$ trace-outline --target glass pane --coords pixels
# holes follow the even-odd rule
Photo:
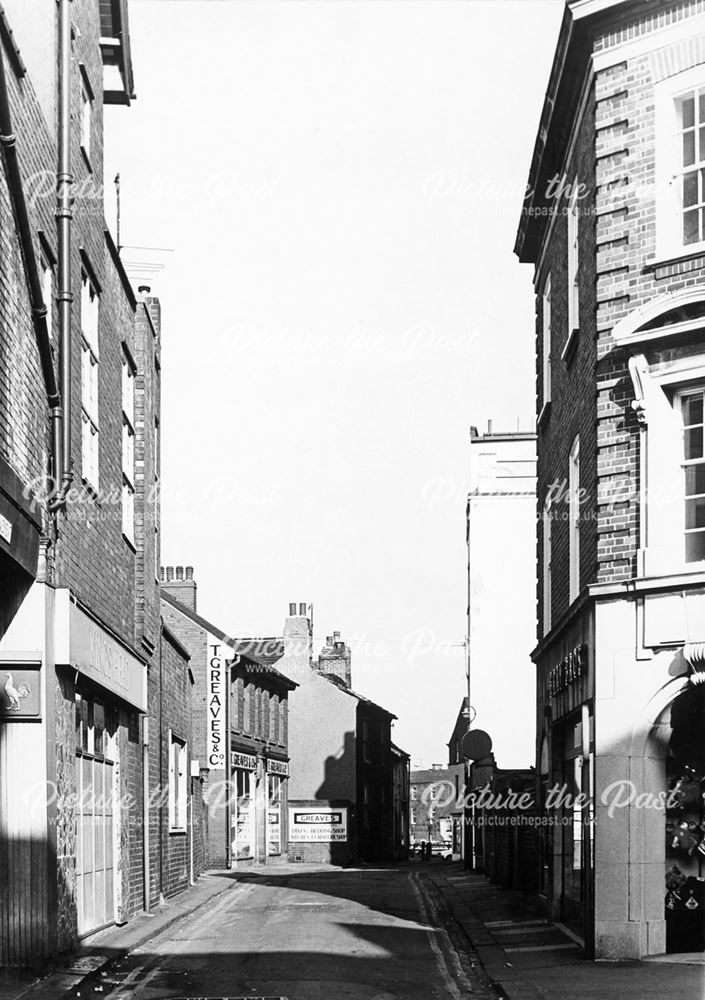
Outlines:
[[[685,426],[703,423],[703,394],[688,396],[683,400],[683,410],[684,422]]]
[[[688,128],[694,126],[694,120],[695,106],[694,97],[691,96],[682,100],[680,103],[681,119],[681,128]]]
[[[686,500],[686,529],[705,528],[705,498]]]
[[[104,754],[104,737],[105,725],[104,706],[98,702],[94,702],[94,752],[98,755]]]
[[[692,496],[701,494],[705,494],[705,463],[699,463],[685,468],[685,492],[686,496]]]
[[[698,242],[699,236],[699,223],[698,225],[699,214],[697,210],[685,212],[683,218],[683,240],[686,245],[692,243]]]
[[[699,95],[699,122],[705,123],[705,91]]]
[[[703,457],[703,427],[696,427],[685,430],[685,459],[697,459]]]
[[[698,176],[696,171],[687,172],[683,177],[683,207],[688,208],[697,204],[698,200]]]
[[[705,160],[705,128],[699,128],[699,161]]]
[[[691,166],[695,161],[695,135],[694,131],[690,131],[683,134],[683,166]]]
[[[705,560],[705,531],[686,534],[686,561],[691,562]]]

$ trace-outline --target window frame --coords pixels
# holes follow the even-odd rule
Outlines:
[[[551,402],[552,378],[551,332],[552,305],[551,300],[551,273],[549,272],[544,280],[542,294],[542,408]]]
[[[569,500],[569,604],[573,602],[578,596],[580,591],[580,444],[579,435],[576,435],[572,443],[569,455],[568,484]]]
[[[579,249],[579,196],[580,186],[576,175],[573,181],[567,208],[567,325],[566,348],[570,341],[575,331],[579,329],[580,322],[579,283],[579,262],[580,258]]]
[[[543,619],[542,623],[544,636],[548,634],[552,627],[552,548],[553,544],[552,533],[552,501],[550,495],[545,498],[543,509],[542,540],[542,583]]]
[[[100,296],[97,288],[86,268],[82,266],[81,275],[81,306],[80,310],[81,346],[82,459],[81,466],[82,478],[97,491],[100,484],[99,466],[100,446],[100,428],[99,417],[100,395],[99,387],[100,369],[99,334]]]
[[[705,499],[705,493],[695,494],[686,493],[685,473],[687,468],[691,468],[697,465],[705,466],[705,447],[700,447],[703,453],[701,457],[688,459],[685,454],[685,432],[688,427],[702,428],[702,434],[705,439],[705,383],[698,383],[678,388],[674,394],[673,403],[679,418],[681,442],[680,464],[684,474],[681,481],[683,487],[682,504],[682,519],[683,557],[686,567],[691,568],[705,563],[705,558],[688,560],[687,553],[687,538],[689,534],[701,534],[705,537],[705,527],[688,529],[687,506],[689,500],[698,499]],[[699,396],[703,401],[703,423],[686,425],[684,407],[685,401],[689,398]]]
[[[135,459],[135,389],[136,367],[127,347],[124,343],[122,349],[122,486],[122,534],[131,545],[135,547],[135,496],[136,488]]]
[[[169,728],[168,733],[169,765],[168,769],[169,777],[169,834],[186,834],[188,827],[188,744],[186,740]]]

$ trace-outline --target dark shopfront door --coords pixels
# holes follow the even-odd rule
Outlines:
[[[560,910],[561,920],[585,942],[586,954],[591,955],[593,844],[594,839],[593,814],[594,759],[592,753],[583,754],[583,725],[591,725],[587,711],[583,717],[573,718],[563,728],[561,743],[561,784],[565,791],[563,803],[558,816],[560,827],[556,834],[561,839],[561,893]]]

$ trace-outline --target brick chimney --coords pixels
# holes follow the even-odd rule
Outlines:
[[[297,676],[301,676],[310,670],[312,665],[312,621],[308,614],[306,602],[297,604],[292,602],[289,606],[289,614],[285,620],[283,633],[284,645],[284,656],[277,666],[286,675],[295,680]]]
[[[194,612],[197,610],[197,586],[193,576],[193,566],[175,566],[161,567],[160,573],[161,589]]]
[[[327,637],[326,644],[320,652],[318,661],[313,664],[314,669],[319,673],[333,675],[344,683],[349,689],[351,685],[351,650],[341,638],[340,631],[335,631],[332,636]]]

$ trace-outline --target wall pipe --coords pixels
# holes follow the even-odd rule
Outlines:
[[[17,138],[13,130],[4,59],[0,46],[0,139],[8,187],[13,209],[29,293],[35,334],[40,360],[50,416],[54,481],[48,495],[54,496],[64,473],[65,456],[63,449],[65,436],[62,401],[56,376],[47,322],[47,308],[44,302],[42,284],[37,263],[31,226],[28,213],[17,153]]]
[[[74,177],[71,171],[71,67],[72,49],[70,9],[72,0],[59,0],[59,158],[57,176],[58,280],[57,300],[59,309],[60,349],[59,366],[64,415],[63,428],[63,464],[61,472],[61,496],[63,503],[73,480],[72,465],[71,414],[72,390],[71,382],[72,366],[72,323],[73,301],[71,264],[72,192]]]

